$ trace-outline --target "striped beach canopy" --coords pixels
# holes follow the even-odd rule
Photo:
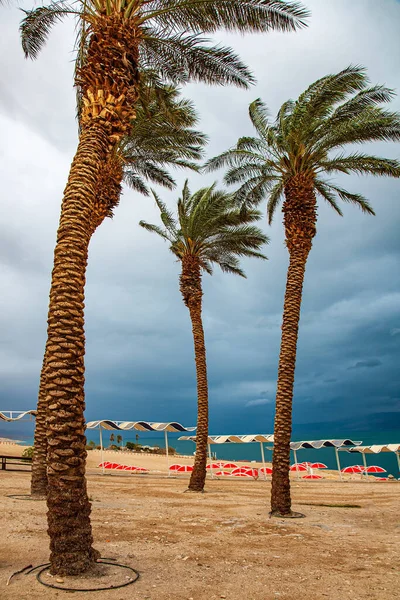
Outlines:
[[[381,445],[359,446],[355,448],[351,448],[345,449],[349,452],[356,452],[366,454],[377,454],[383,452],[389,452],[400,453],[400,444],[391,444]]]
[[[328,439],[324,440],[307,441],[291,442],[290,445],[290,449],[296,451],[303,448],[308,449],[318,449],[326,447],[330,447],[339,448],[349,446],[360,446],[362,442],[360,441],[353,441],[349,439]]]
[[[152,432],[156,431],[161,432],[167,431],[168,432],[186,432],[195,431],[197,427],[186,427],[177,422],[170,422],[164,423],[158,422],[136,421],[138,422],[125,421],[99,420],[97,421],[91,421],[87,423],[87,428],[90,429],[100,428],[107,430],[115,430],[128,431],[133,429],[135,430]]]
[[[274,438],[272,434],[251,434],[247,435],[227,435],[209,436],[207,444],[244,443],[264,443],[268,442],[273,443]],[[178,440],[185,441],[189,441],[196,442],[196,436],[181,436]]]

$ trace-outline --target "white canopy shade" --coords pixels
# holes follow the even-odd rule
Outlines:
[[[349,439],[329,439],[325,440],[308,441],[290,442],[290,449],[296,451],[303,448],[308,449],[319,449],[325,447],[329,447],[340,448],[344,446],[358,446],[363,443],[360,441],[353,441]]]
[[[269,442],[273,443],[274,437],[272,434],[251,434],[247,435],[228,435],[208,436],[208,444],[214,444],[237,443],[265,443]],[[196,442],[196,436],[182,436],[177,440],[186,441],[191,441]]]
[[[389,452],[400,453],[400,444],[387,444],[385,445],[359,446],[355,448],[350,448],[342,449],[348,452],[356,452],[366,454],[377,454],[381,452]]]
[[[152,432],[156,431],[161,432],[165,431],[172,432],[184,432],[195,431],[197,427],[186,427],[176,422],[171,422],[165,423],[140,421],[136,422],[103,420],[93,421],[87,423],[87,429],[94,429],[100,427],[107,430],[119,430],[126,431],[134,429],[136,430]]]
[[[0,411],[0,420],[8,422],[24,420],[32,420],[32,417],[36,417],[36,410],[29,410],[27,411]]]

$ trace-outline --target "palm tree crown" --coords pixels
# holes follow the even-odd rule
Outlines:
[[[210,187],[201,189],[192,195],[186,182],[177,204],[177,219],[172,214],[153,190],[153,195],[160,212],[163,227],[140,221],[142,227],[157,234],[170,243],[170,250],[181,261],[186,257],[196,257],[202,270],[212,275],[214,264],[218,265],[223,271],[237,274],[245,278],[245,272],[240,268],[239,257],[254,257],[266,259],[266,257],[258,251],[262,245],[268,242],[267,236],[257,227],[250,224],[260,219],[261,213],[254,209],[239,209],[234,203],[234,195],[216,189],[215,184]]]
[[[175,188],[175,182],[167,169],[168,167],[187,168],[197,171],[198,167],[194,161],[200,160],[203,155],[203,148],[207,141],[207,135],[192,128],[198,123],[198,116],[192,102],[181,97],[179,89],[174,86],[159,83],[154,88],[151,83],[145,90],[140,86],[141,92],[136,109],[136,118],[132,125],[131,132],[119,144],[118,151],[123,164],[124,180],[127,185],[137,191],[147,196],[150,194],[146,181],[171,189]]]
[[[110,18],[129,24],[133,35],[124,38],[125,66],[138,62],[139,69],[153,68],[165,79],[175,83],[185,83],[189,79],[214,84],[230,83],[243,87],[254,81],[253,76],[231,49],[220,45],[210,45],[210,41],[199,34],[213,33],[219,29],[244,32],[263,32],[271,30],[293,31],[304,26],[309,13],[300,3],[281,0],[187,0],[77,0],[70,4],[62,0],[58,0],[48,5],[27,11],[21,26],[22,44],[26,57],[36,58],[46,42],[51,29],[57,22],[71,15],[78,18],[80,22],[78,42],[78,68],[87,57],[85,50],[93,32],[93,24],[97,19]],[[138,55],[135,48],[130,48],[136,56],[129,56],[125,52],[130,43],[134,46],[140,45]]]
[[[314,190],[331,205],[338,214],[343,215],[337,199],[358,205],[364,212],[375,214],[367,200],[361,194],[352,193],[333,183],[323,176],[338,173],[352,173],[400,177],[400,161],[352,151],[346,154],[342,151],[345,145],[384,140],[400,141],[400,118],[398,114],[383,109],[379,104],[388,103],[393,97],[395,92],[383,86],[368,87],[369,82],[363,68],[351,66],[336,74],[325,76],[311,85],[296,101],[290,100],[282,105],[274,122],[270,121],[266,106],[259,98],[250,105],[249,112],[251,121],[257,132],[257,137],[241,137],[235,147],[208,162],[206,166],[208,170],[229,166],[225,179],[227,184],[240,184],[237,194],[238,200],[257,204],[265,197],[269,197],[267,208],[270,223],[287,185],[296,175],[302,175],[313,182]]]

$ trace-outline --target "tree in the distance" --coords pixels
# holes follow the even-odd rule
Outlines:
[[[154,197],[159,210],[163,227],[141,221],[140,225],[148,231],[156,233],[169,243],[169,249],[181,263],[180,288],[184,303],[188,308],[192,325],[197,383],[197,406],[198,412],[196,438],[196,450],[194,466],[191,476],[188,490],[202,493],[205,484],[206,474],[208,430],[208,387],[205,340],[202,319],[202,272],[213,274],[213,265],[218,265],[223,271],[246,277],[239,263],[239,257],[267,258],[258,251],[268,240],[261,230],[252,223],[260,219],[261,213],[253,209],[241,209],[236,206],[232,195],[216,189],[214,185],[191,194],[186,182],[177,204],[176,218],[168,209],[154,191]]]
[[[351,66],[338,73],[321,78],[304,91],[296,101],[290,100],[284,103],[278,113],[275,122],[271,122],[266,106],[258,99],[250,105],[250,118],[258,136],[240,138],[235,147],[208,162],[207,168],[211,170],[227,166],[226,184],[241,184],[236,194],[238,202],[250,206],[257,205],[267,198],[267,211],[270,224],[280,203],[282,207],[286,244],[289,254],[289,263],[284,304],[276,399],[271,506],[271,514],[284,517],[301,516],[291,510],[290,482],[289,477],[293,389],[303,283],[307,259],[316,233],[317,213],[317,196],[326,201],[341,216],[340,200],[357,206],[365,213],[374,215],[372,207],[361,194],[347,191],[329,178],[335,174],[360,174],[394,177],[400,177],[400,163],[396,160],[374,156],[356,151],[352,147],[347,153],[343,150],[347,145],[362,144],[377,141],[400,141],[400,115],[384,109],[381,105],[389,102],[394,95],[392,90],[380,85],[370,87],[365,70],[359,67]]]

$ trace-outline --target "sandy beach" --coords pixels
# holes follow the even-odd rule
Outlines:
[[[398,514],[399,482],[365,483],[355,480],[343,483],[328,478],[320,481],[292,481],[293,508],[306,512],[307,518],[299,520],[268,519],[270,483],[264,481],[208,480],[206,494],[184,494],[187,477],[165,478],[165,457],[142,455],[124,455],[124,463],[151,468],[150,475],[108,474],[104,476],[98,472],[98,452],[88,452],[88,488],[92,504],[92,521],[96,548],[105,556],[131,566],[140,571],[140,579],[129,587],[100,593],[102,598],[121,600],[242,600],[297,599],[319,600],[326,597],[332,600],[391,600],[399,596],[399,558],[400,524]],[[47,562],[49,552],[46,530],[46,507],[44,501],[25,501],[9,498],[7,494],[23,494],[29,492],[30,472],[2,471],[0,477],[0,514],[2,535],[0,545],[0,576],[1,598],[8,600],[31,600],[61,597],[62,592],[45,588],[38,583],[33,575],[18,575],[6,586],[7,579],[14,572],[30,564],[35,565]],[[20,454],[21,447],[2,443],[1,454]],[[358,505],[353,508],[321,505]],[[112,459],[116,453],[105,453],[105,459]],[[183,463],[190,460],[179,458]]]

